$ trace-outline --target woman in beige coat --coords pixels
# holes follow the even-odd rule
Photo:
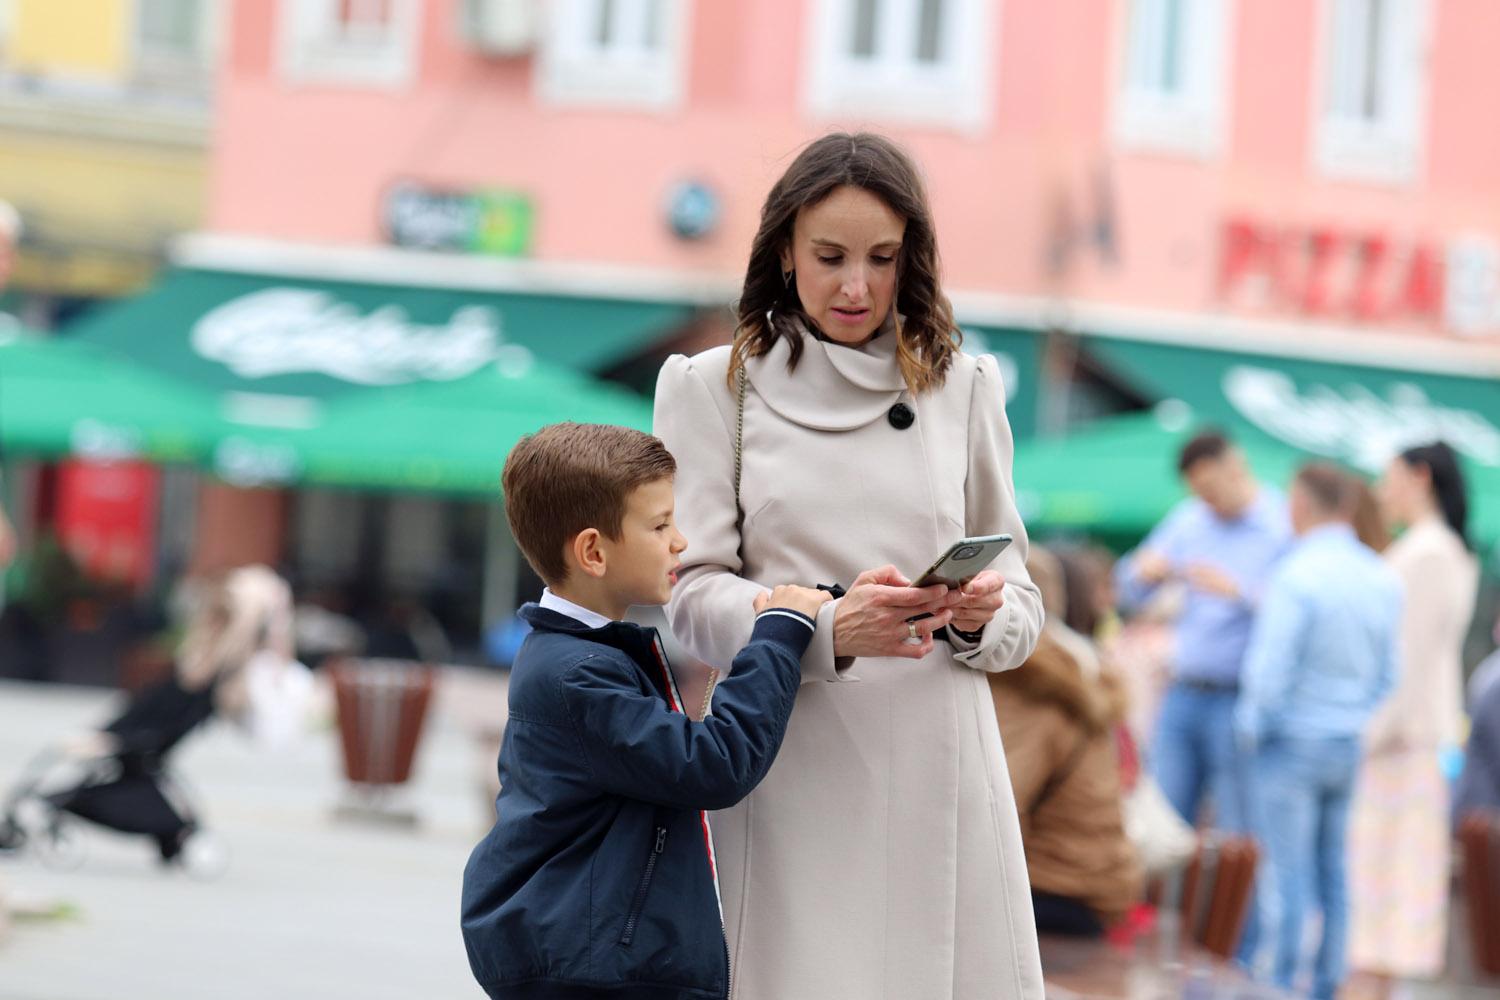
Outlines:
[[[657,385],[656,430],[678,459],[677,510],[689,546],[668,613],[675,633],[703,662],[723,669],[748,637],[745,609],[772,580],[844,585],[849,592],[823,609],[783,748],[764,782],[741,805],[713,816],[713,836],[737,1000],[868,1000],[1041,998],[1043,987],[1019,828],[985,673],[1020,665],[1035,645],[1042,618],[1038,595],[1025,574],[1026,535],[1015,508],[1004,391],[993,359],[961,355],[950,308],[939,288],[931,215],[913,165],[891,142],[877,136],[836,134],[804,149],[768,196],[746,276],[735,346],[667,360]],[[911,579],[960,536],[1013,534],[1015,544],[961,592],[911,588]]]
[[[1351,930],[1350,962],[1379,993],[1393,978],[1432,977],[1441,972],[1445,956],[1450,868],[1449,791],[1441,766],[1441,753],[1458,742],[1462,708],[1462,644],[1473,615],[1479,568],[1465,541],[1467,505],[1462,475],[1453,453],[1445,444],[1410,449],[1391,461],[1378,487],[1379,501],[1388,521],[1406,530],[1384,553],[1404,583],[1405,598],[1401,628],[1401,657],[1396,689],[1371,720],[1364,737],[1365,753],[1354,799],[1350,835]]]

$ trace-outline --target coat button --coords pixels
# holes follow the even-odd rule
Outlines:
[[[913,424],[915,419],[915,414],[911,407],[904,403],[897,403],[888,411],[888,420],[893,427],[899,430],[905,430]]]

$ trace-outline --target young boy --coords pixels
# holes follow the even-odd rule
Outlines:
[[[514,661],[509,688],[509,718],[499,759],[501,784],[495,825],[471,856],[463,877],[462,926],[472,972],[491,998],[603,998],[641,1000],[728,997],[730,978],[707,818],[702,811],[726,808],[746,796],[766,774],[781,743],[800,681],[800,659],[814,632],[816,610],[830,595],[791,585],[760,595],[752,637],[714,693],[714,712],[698,723],[686,715],[656,632],[621,620],[630,606],[666,604],[686,541],[673,524],[674,459],[657,438],[626,428],[558,423],[520,441],[502,473],[506,510],[515,539],[549,589],[519,613],[533,628]]]

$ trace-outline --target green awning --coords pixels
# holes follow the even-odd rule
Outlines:
[[[1396,452],[1409,445],[1442,438],[1461,454],[1469,479],[1474,536],[1492,545],[1500,541],[1500,382],[1491,371],[1464,376],[1210,349],[1092,336],[1084,342],[1089,355],[1152,401],[1179,400],[1190,408],[1193,424],[1215,423],[1234,433],[1249,449],[1271,444],[1303,455],[1327,458],[1369,473],[1376,472]]]
[[[494,362],[517,363],[528,355],[543,362],[595,373],[612,367],[672,332],[691,317],[692,308],[684,304],[513,292],[496,292],[315,280],[178,268],[141,296],[101,307],[66,328],[66,334],[113,350],[202,388],[326,399],[359,388],[458,379]]]
[[[88,345],[35,336],[0,334],[0,451],[50,458],[73,454],[99,458],[139,458],[167,462],[195,461],[204,455],[218,424],[214,397]]]

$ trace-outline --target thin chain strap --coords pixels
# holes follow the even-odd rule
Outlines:
[[[741,489],[744,413],[747,380],[743,366],[737,370],[737,383],[738,391],[734,473],[737,522],[743,522],[743,510],[740,499]]]

